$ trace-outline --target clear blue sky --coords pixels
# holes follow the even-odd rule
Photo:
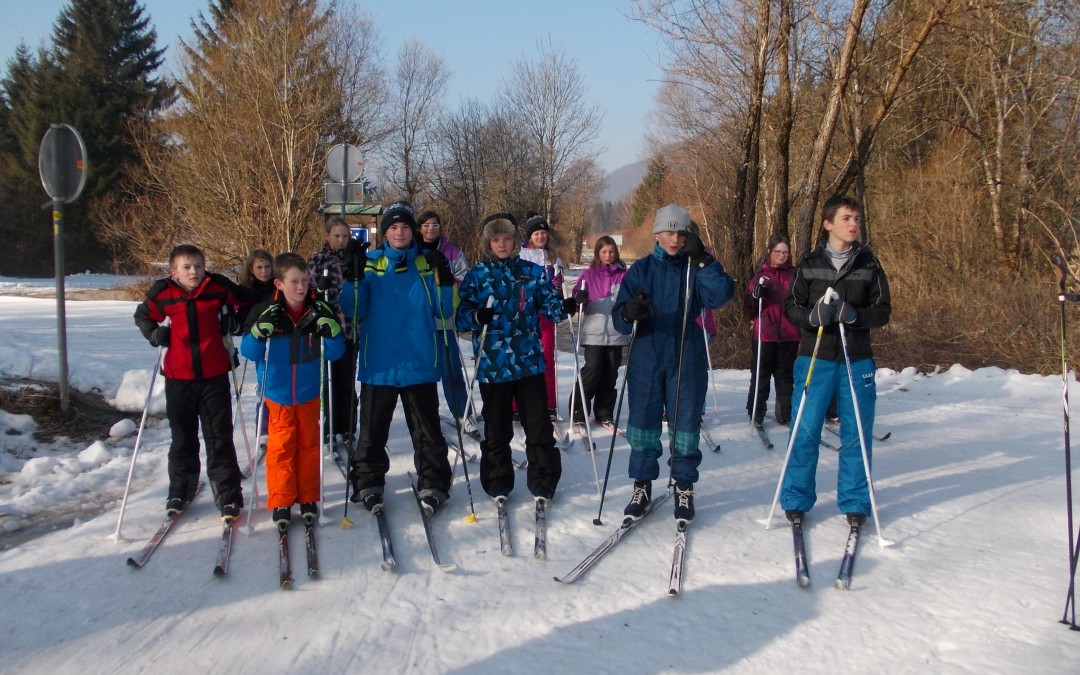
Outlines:
[[[341,9],[353,6],[370,12],[385,43],[384,64],[392,66],[405,39],[416,36],[441,55],[453,71],[448,105],[455,106],[461,99],[489,97],[509,74],[511,62],[518,57],[535,58],[538,41],[547,40],[576,60],[591,97],[605,116],[597,146],[606,148],[599,161],[609,171],[642,158],[644,135],[658,85],[657,38],[647,28],[622,16],[629,11],[627,0],[394,0],[362,1],[340,0]],[[34,50],[46,40],[66,0],[0,0],[5,20],[0,23],[0,57],[5,67],[21,40]],[[177,52],[171,45],[177,38],[190,36],[190,18],[208,6],[207,0],[142,0],[142,4],[157,29],[159,44],[169,46],[165,60],[170,71]]]

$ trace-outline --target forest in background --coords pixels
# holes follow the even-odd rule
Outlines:
[[[141,270],[181,240],[200,244],[218,269],[234,266],[252,248],[313,251],[321,241],[323,158],[336,142],[359,145],[368,159],[368,202],[385,203],[401,197],[443,213],[449,234],[475,260],[480,219],[495,210],[542,212],[558,232],[564,259],[576,260],[580,241],[603,231],[624,233],[628,256],[648,253],[652,213],[668,201],[689,207],[718,258],[742,287],[760,261],[771,233],[789,235],[797,258],[817,242],[820,202],[837,191],[855,195],[865,203],[865,235],[890,277],[894,309],[892,323],[874,336],[879,366],[932,368],[957,363],[1053,373],[1062,365],[1057,284],[1048,257],[1062,254],[1075,274],[1080,268],[1076,234],[1080,111],[1080,12],[1075,3],[1026,1],[637,0],[626,4],[627,19],[647,23],[662,40],[665,80],[655,103],[646,176],[626,202],[598,202],[606,178],[597,164],[595,142],[602,116],[583,98],[588,88],[571,53],[545,42],[514,62],[513,74],[492,100],[444,104],[448,69],[440,56],[418,40],[407,43],[388,64],[374,46],[378,29],[360,3],[299,0],[216,0],[197,16],[175,80],[160,76],[161,54],[142,7],[133,0],[71,0],[57,20],[50,45],[33,52],[24,47],[8,62],[0,96],[0,274],[51,274],[51,239],[42,217],[36,148],[49,122],[64,121],[81,130],[93,161],[85,195],[73,208],[67,242],[69,270]],[[748,367],[750,324],[737,300],[719,311],[714,366]],[[1069,311],[1069,332],[1076,336],[1080,320]]]

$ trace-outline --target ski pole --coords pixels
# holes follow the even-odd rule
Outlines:
[[[806,399],[824,330],[824,325],[818,327],[816,338],[810,361],[797,415],[793,423],[780,475],[774,496],[765,524],[766,529],[770,529],[776,507],[778,503],[782,484],[802,417],[805,407]],[[830,286],[825,293],[823,301],[828,303],[836,293]]]
[[[246,419],[242,413],[241,396],[241,390],[242,384],[237,380],[236,373],[236,365],[233,357],[236,352],[232,336],[227,334],[224,338],[226,348],[229,354],[230,366],[230,371],[234,392],[234,399],[236,407],[234,411],[233,422],[235,427],[237,415],[239,418],[249,467],[252,466],[255,460],[251,452],[250,441],[246,426]]]
[[[758,404],[758,400],[760,383],[760,377],[762,342],[762,311],[763,299],[759,296],[758,301],[757,323],[758,327],[757,334],[757,351],[755,360],[754,383],[754,397],[750,422],[752,430],[756,420],[756,412]]]
[[[692,264],[687,257],[687,265],[682,322],[680,337],[678,368],[676,380],[674,414],[674,418],[669,420],[669,447],[670,457],[668,490],[674,483],[673,473],[677,451],[677,438],[679,419],[682,378],[685,355],[686,333],[690,303]]]
[[[247,360],[245,359],[242,365],[240,380],[238,386],[235,382],[235,373],[234,376],[234,389],[238,391],[243,389],[246,378]],[[238,413],[236,409],[234,409],[233,418],[233,425],[236,426]],[[239,393],[237,393],[237,401],[239,397]]]
[[[1053,255],[1051,261],[1055,267],[1059,288],[1058,299],[1060,307],[1060,343],[1062,374],[1062,389],[1064,448],[1066,495],[1066,513],[1069,560],[1069,579],[1064,610],[1060,623],[1070,625],[1073,629],[1077,629],[1075,613],[1075,579],[1077,567],[1077,543],[1080,539],[1080,531],[1073,539],[1073,505],[1068,377],[1066,350],[1066,302],[1070,300],[1075,301],[1079,299],[1066,293],[1066,276],[1065,263],[1061,255]]]
[[[576,391],[580,394],[581,405],[584,413],[585,403],[585,397],[578,355],[578,351],[579,343],[573,327],[572,321],[568,321],[572,343],[574,350]],[[590,426],[587,421],[585,425],[587,438],[589,445],[588,450],[592,463],[596,485],[599,494],[601,489],[595,455],[596,448],[592,438]],[[580,315],[579,313],[579,334],[580,332]],[[571,408],[571,419],[573,417]]]
[[[714,406],[714,413],[718,421],[720,416],[718,398],[710,352],[709,347],[709,337],[705,325],[706,309],[702,308],[701,312],[702,332],[705,345],[705,350]]]
[[[259,464],[256,460],[252,471],[251,488],[252,497],[248,505],[247,518],[245,524],[239,529],[247,536],[253,533],[252,518],[253,510],[258,498],[258,486],[257,477]],[[267,405],[266,398],[266,384],[268,377],[270,345],[270,340],[269,336],[263,340],[264,353],[263,358],[263,368],[260,380],[259,391],[263,401],[263,406]],[[256,432],[257,438],[269,430],[262,428],[263,424],[262,415],[256,419]]]
[[[445,314],[442,301],[436,292],[436,300],[439,307],[440,318],[442,325],[439,331],[442,335],[447,372],[450,372],[450,355],[449,340],[447,335]],[[470,513],[466,518],[466,522],[477,522],[472,491],[467,465],[467,459],[462,455],[461,462],[466,482]],[[455,421],[455,427],[458,440],[459,454],[464,455],[465,449],[461,421],[457,416],[453,414]],[[452,408],[457,409],[457,396],[452,385],[446,388],[450,391]],[[437,291],[439,287],[439,269],[434,269]]]
[[[468,388],[470,395],[476,380],[480,363],[480,359],[483,355],[483,349],[488,331],[489,324],[483,324],[479,338],[478,356],[477,356],[473,374],[468,383]],[[494,296],[489,296],[485,305],[486,308],[491,308],[494,303]]]
[[[334,437],[333,424],[334,418],[333,377],[331,364],[325,359],[325,337],[320,336],[320,376],[325,372],[327,418],[324,422],[322,406],[320,409],[320,462],[319,479],[320,485],[319,522],[321,526],[330,520],[325,516],[325,461],[328,449],[324,444],[329,434],[329,451],[334,452]],[[328,293],[330,281],[329,276],[329,267],[323,270],[321,289],[324,303],[328,305]],[[320,395],[320,407],[323,400]]]
[[[614,428],[612,433],[602,490],[601,491],[598,515],[592,522],[597,526],[603,525],[601,518],[613,457],[615,442],[618,433],[618,429],[625,392],[630,360],[639,322],[633,321],[626,354],[626,364],[622,383],[619,391],[615,416],[613,422]]]
[[[880,547],[890,546],[895,543],[884,537],[883,530],[880,522],[871,472],[869,457],[866,440],[853,378],[853,374],[846,336],[846,330],[843,322],[838,322],[841,340],[852,399],[865,474],[868,482],[868,489],[875,527]]]
[[[152,372],[141,418],[134,445],[124,492],[122,498],[118,520],[115,532],[109,537],[117,544],[123,541],[121,531],[124,515],[132,481],[137,456],[140,448],[142,436],[157,376],[161,368],[161,363],[164,347],[159,345],[157,350],[155,362]]]

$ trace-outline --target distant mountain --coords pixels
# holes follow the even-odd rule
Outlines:
[[[645,174],[647,166],[647,161],[640,161],[624,166],[608,174],[606,187],[601,196],[601,200],[614,202],[628,198],[634,189],[639,185]]]

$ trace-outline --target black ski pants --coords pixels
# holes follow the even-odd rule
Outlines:
[[[452,478],[447,445],[441,429],[437,383],[433,382],[404,387],[362,384],[360,394],[360,427],[359,442],[351,464],[351,476],[357,491],[385,485],[385,476],[390,467],[387,443],[391,424],[399,397],[404,409],[406,423],[410,433],[413,447],[413,459],[420,490],[433,489],[449,494]]]
[[[770,379],[774,381],[776,390],[775,415],[777,421],[782,424],[789,424],[791,414],[791,398],[793,390],[793,370],[798,351],[799,342],[761,342],[761,361],[760,382],[757,381],[757,358],[758,344],[756,340],[752,344],[753,360],[751,364],[751,375],[747,401],[747,415],[754,415],[754,403],[755,383],[757,382],[757,392],[756,422],[763,422],[770,393]]]
[[[482,487],[490,497],[508,496],[514,487],[515,477],[510,444],[514,434],[512,404],[515,400],[525,434],[525,447],[527,462],[527,485],[532,495],[549,499],[553,497],[562,472],[561,457],[555,443],[552,423],[547,411],[547,398],[544,374],[539,374],[508,382],[496,383],[478,383],[483,402],[484,438],[481,442],[481,456],[480,473]]]
[[[332,417],[332,430],[331,426],[331,406],[324,405],[324,428],[331,434],[355,434],[357,419],[357,407],[358,399],[356,389],[357,385],[356,376],[357,342],[346,339],[344,353],[340,359],[330,362],[329,367],[333,386]],[[328,384],[324,384],[324,397],[328,388]]]
[[[575,403],[570,418],[575,422],[584,422],[585,414],[590,412],[597,421],[613,420],[617,398],[616,386],[618,371],[623,359],[623,346],[584,345],[584,364],[581,370],[582,385],[585,400],[584,413],[578,403],[576,384],[573,399]]]
[[[213,378],[194,380],[165,379],[166,412],[171,432],[171,441],[168,457],[168,470],[170,482],[168,497],[189,500],[194,496],[201,473],[199,432],[200,426],[206,445],[207,471],[217,507],[232,504],[243,506],[241,479],[233,438],[231,392],[228,373]]]

